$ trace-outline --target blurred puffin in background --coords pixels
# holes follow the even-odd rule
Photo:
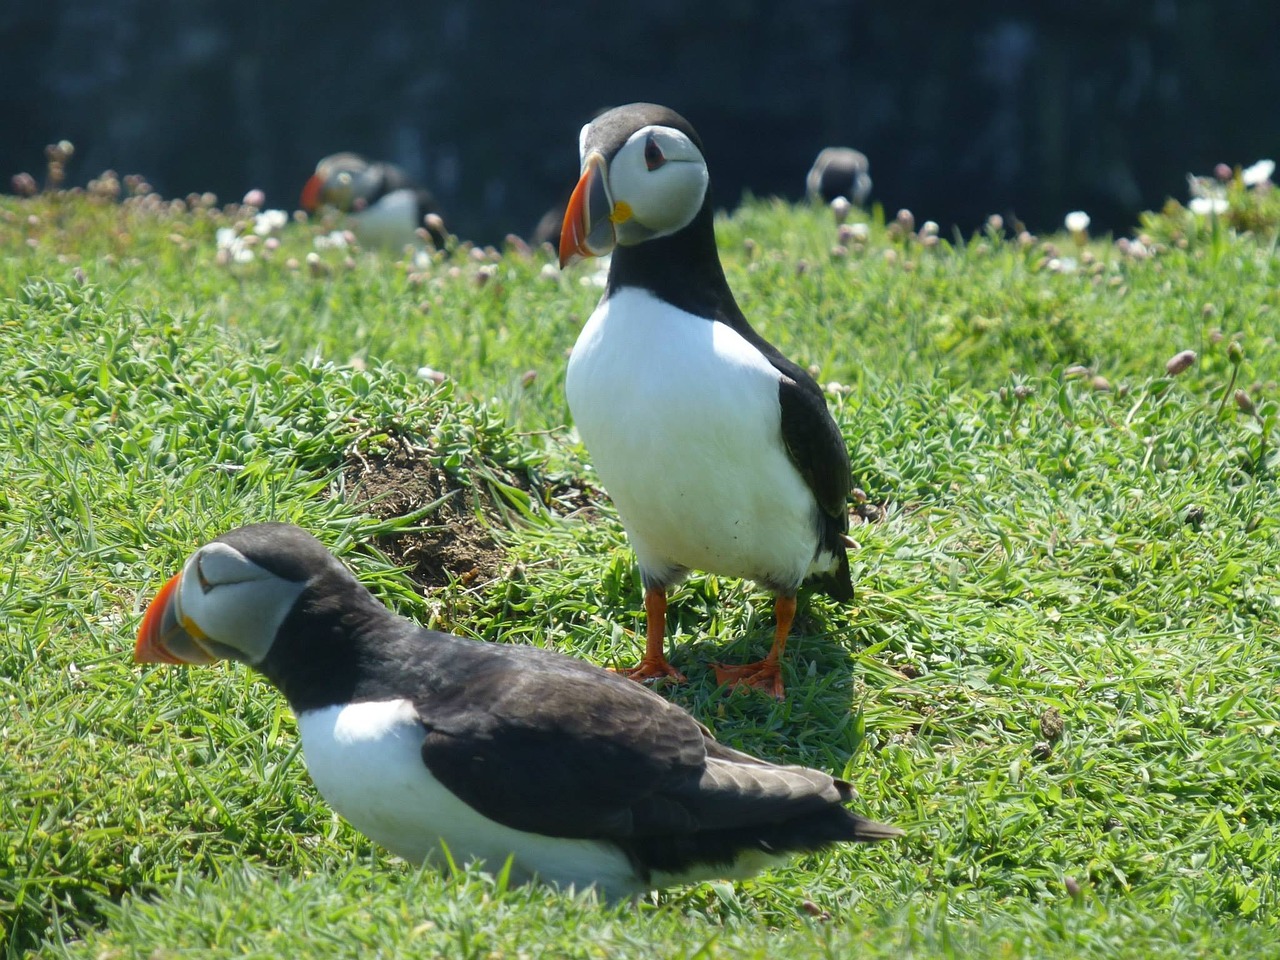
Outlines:
[[[355,153],[343,152],[330,155],[321,160],[303,188],[300,206],[311,214],[325,206],[331,206],[347,215],[353,232],[362,245],[401,252],[407,245],[420,245],[419,229],[424,229],[437,250],[443,248],[447,234],[434,196],[394,164],[368,160]]]
[[[859,207],[863,207],[872,190],[868,158],[860,151],[846,147],[829,146],[820,151],[806,178],[806,192],[809,197],[829,203],[838,197],[843,197]]]

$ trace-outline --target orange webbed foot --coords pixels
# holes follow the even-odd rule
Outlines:
[[[644,657],[636,666],[629,668],[617,668],[613,671],[620,675],[639,682],[660,679],[668,679],[678,683],[685,682],[685,677],[664,658],[654,658]]]
[[[728,666],[720,664],[712,664],[718,684],[731,686],[736,690],[751,688],[759,689],[778,700],[786,699],[779,661],[767,659],[754,663],[737,666]]]

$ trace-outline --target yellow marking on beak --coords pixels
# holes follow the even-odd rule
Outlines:
[[[610,215],[610,219],[615,225],[624,223],[632,218],[633,214],[631,206],[624,201],[619,201],[614,205]]]
[[[180,626],[203,650],[204,642],[209,639],[207,635],[194,621],[185,615],[179,614],[177,618]]]

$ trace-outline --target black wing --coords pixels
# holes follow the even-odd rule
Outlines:
[[[780,374],[779,389],[782,437],[789,455],[812,492],[822,512],[822,548],[837,557],[837,567],[831,573],[813,578],[815,583],[838,601],[852,600],[854,593],[849,568],[845,538],[849,525],[847,500],[851,487],[851,471],[848,451],[839,428],[829,410],[821,388],[811,376],[756,332],[737,311],[738,323],[734,327],[759,349]]]
[[[622,838],[657,830],[692,830],[691,812],[666,794],[702,777],[706,756],[703,728],[687,714],[633,682],[592,668],[581,670],[520,656],[496,658],[471,674],[459,692],[415,705],[426,731],[421,753],[428,770],[447,788],[484,816],[513,828],[551,836],[586,838]]]
[[[847,501],[850,489],[850,463],[843,436],[829,411],[821,390],[808,374],[788,361],[785,367],[773,360],[773,364],[782,374],[779,386],[782,433],[788,452],[808,484],[824,514],[840,520],[842,533],[848,526]]]
[[[839,533],[848,529],[847,501],[851,485],[850,461],[843,437],[829,410],[821,388],[808,372],[785,356],[750,325],[725,285],[722,298],[715,313],[716,318],[732,327],[760,351],[781,376],[779,387],[782,435],[789,454],[813,493],[823,513],[837,522]]]
[[[814,769],[775,765],[720,745],[690,715],[635,683],[585,664],[535,649],[476,645],[458,640],[450,655],[453,691],[439,690],[416,705],[425,733],[420,755],[433,776],[475,810],[506,826],[547,836],[610,840],[618,844],[640,869],[678,872],[699,863],[732,863],[743,850],[752,849],[775,855],[789,851],[814,850],[833,842],[878,840],[898,834],[895,829],[858,817],[844,806],[852,797],[851,786]]]

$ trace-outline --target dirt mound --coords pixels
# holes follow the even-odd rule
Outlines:
[[[494,536],[494,529],[508,525],[511,514],[498,504],[497,495],[486,482],[464,483],[435,464],[432,451],[394,436],[388,449],[374,454],[351,453],[342,470],[348,497],[378,519],[392,520],[439,503],[412,526],[426,528],[378,536],[377,545],[392,561],[407,568],[411,578],[425,589],[440,588],[458,579],[465,584],[494,580],[505,570],[505,551]],[[527,476],[513,471],[499,471],[503,482],[531,495],[538,509],[562,516],[592,517],[605,494],[576,478],[563,477],[536,489]]]
[[[379,519],[392,519],[410,514],[444,498],[434,510],[413,526],[427,529],[389,533],[377,538],[377,545],[392,561],[408,568],[410,577],[425,588],[438,588],[458,579],[465,583],[494,579],[503,569],[505,553],[492,536],[491,524],[500,522],[492,492],[483,484],[468,486],[435,465],[429,451],[404,443],[395,443],[387,452],[369,456],[353,455],[343,469],[349,497]]]

